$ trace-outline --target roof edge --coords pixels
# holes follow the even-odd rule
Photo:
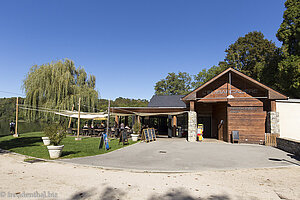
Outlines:
[[[183,97],[182,98],[183,101],[188,101],[187,97],[188,97],[205,87],[217,79],[225,74],[230,71],[235,73],[243,78],[248,80],[267,90],[277,94],[278,95],[282,97],[277,99],[288,99],[288,97],[278,92],[271,88],[244,74],[243,73],[236,70],[230,67],[222,72],[218,75],[217,75],[205,83],[192,91],[188,94]],[[274,98],[270,98],[268,99],[272,99]],[[270,97],[270,94],[269,95]]]
[[[202,85],[192,91],[183,97],[182,98],[183,101],[188,99],[186,99],[186,98],[194,93],[198,91],[215,80],[223,75],[232,69],[234,69],[230,67],[230,68],[227,69],[222,72],[211,79]]]

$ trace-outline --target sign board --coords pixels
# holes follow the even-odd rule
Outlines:
[[[155,142],[156,138],[155,129],[154,128],[150,128],[149,131],[150,135],[152,135],[152,140],[154,140]]]
[[[143,129],[142,138],[143,140],[147,142],[154,141],[156,140],[155,129],[153,128],[149,128],[147,129]]]

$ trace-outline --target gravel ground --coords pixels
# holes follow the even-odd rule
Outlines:
[[[65,163],[53,161],[47,162],[38,162],[30,163],[24,162],[25,156],[17,155],[10,153],[0,153],[0,199],[99,199],[139,199],[166,199],[185,200],[202,199],[202,200],[223,199],[300,199],[300,167],[296,165],[287,167],[229,170],[210,170],[186,173],[142,173],[119,170],[106,170],[99,168],[86,166],[70,163]]]

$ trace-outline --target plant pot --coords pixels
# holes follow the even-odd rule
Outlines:
[[[140,135],[136,134],[131,134],[132,140],[133,141],[137,141],[138,140],[138,136]]]
[[[42,138],[44,145],[47,145],[45,146],[50,145],[50,141],[49,137],[42,137]]]
[[[52,146],[47,146],[49,152],[50,158],[59,158],[61,155],[64,145],[56,146],[54,146],[50,145]]]

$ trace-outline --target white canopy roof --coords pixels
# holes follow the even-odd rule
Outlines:
[[[109,115],[103,112],[97,113],[90,113],[80,112],[80,118],[83,119],[90,119],[107,118],[108,116]],[[62,116],[65,116],[73,118],[78,118],[78,111],[61,111],[60,112],[56,112],[54,113]]]

